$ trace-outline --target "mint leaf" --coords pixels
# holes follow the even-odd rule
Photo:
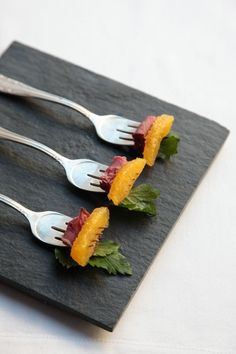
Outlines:
[[[78,266],[78,265],[70,256],[70,249],[68,248],[55,248],[54,252],[55,256],[55,257],[62,266],[68,269],[72,267]]]
[[[119,250],[120,246],[119,244],[111,240],[103,240],[105,241],[100,241],[97,245],[93,254],[93,256],[98,256],[103,257],[108,255]]]
[[[147,184],[142,184],[132,189],[128,196],[118,205],[121,207],[129,209],[127,210],[137,211],[145,213],[150,216],[155,216],[157,213],[157,208],[155,202],[155,200],[159,197],[160,193],[159,190]]]
[[[172,132],[170,134],[161,141],[160,150],[159,148],[158,158],[160,158],[164,160],[168,160],[172,155],[177,154],[178,150],[178,144],[180,140],[179,136],[176,133]]]
[[[119,252],[120,245],[112,240],[105,240],[99,242],[92,257],[89,260],[88,264],[94,267],[101,268],[105,270],[110,274],[117,275],[117,274],[130,275],[132,274],[132,270],[130,265],[126,258]],[[70,256],[70,248],[55,248],[55,257],[62,266],[68,269],[72,267],[79,266]]]
[[[110,274],[115,275],[120,274],[125,275],[132,275],[132,270],[130,265],[126,258],[120,253],[120,252],[116,251],[104,257],[94,256],[91,257],[89,261],[89,265],[93,267],[101,268],[105,270]]]

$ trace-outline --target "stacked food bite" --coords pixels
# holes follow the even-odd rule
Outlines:
[[[144,158],[148,166],[153,166],[158,155],[162,140],[170,133],[174,120],[173,116],[163,114],[163,115],[155,117],[156,116],[147,116],[137,129],[133,136],[135,144],[135,148],[142,153]]]

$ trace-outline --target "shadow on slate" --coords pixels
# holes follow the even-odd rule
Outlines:
[[[115,239],[121,243],[123,252],[131,262],[133,269],[133,277],[109,276],[104,272],[93,268],[65,270],[54,260],[53,249],[42,244],[32,237],[28,224],[24,217],[4,204],[0,204],[0,278],[5,282],[46,302],[75,313],[81,317],[111,332],[123,312],[168,234],[228,135],[228,130],[212,121],[114,81],[16,42],[15,41],[0,59],[0,72],[11,77],[36,87],[71,99],[87,107],[98,114],[115,113],[140,121],[148,114],[157,114],[167,113],[175,116],[174,130],[180,133],[181,141],[178,155],[166,163],[157,162],[153,169],[146,168],[140,180],[150,183],[160,189],[159,210],[158,217],[150,218],[112,207],[110,227],[105,233],[105,237]],[[61,166],[54,160],[42,153],[22,145],[6,141],[0,141],[0,191],[35,211],[54,210],[73,216],[77,214],[82,205],[90,210],[107,202],[100,194],[92,194],[78,190],[70,185]],[[0,99],[0,122],[3,127],[40,141],[70,158],[90,158],[109,164],[114,155],[126,154],[129,159],[133,156],[129,150],[106,144],[98,138],[91,123],[77,112],[55,104],[37,100],[19,98],[1,94]]]

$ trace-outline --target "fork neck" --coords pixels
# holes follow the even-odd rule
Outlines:
[[[48,96],[44,96],[43,98],[66,106],[76,110],[88,118],[91,119],[93,115],[96,115],[90,111],[86,108],[66,98],[60,96],[49,94]]]
[[[0,128],[0,138],[1,138],[19,143],[32,147],[41,151],[50,156],[56,160],[57,160],[64,168],[66,163],[69,159],[61,155],[52,149],[43,144],[31,139],[15,133],[1,127]]]
[[[22,96],[27,97],[32,97],[49,101],[64,105],[71,108],[76,110],[91,120],[95,125],[95,119],[99,120],[99,116],[97,116],[93,113],[84,107],[70,100],[60,96],[41,90],[18,81],[0,74],[0,91],[10,94]]]
[[[29,220],[30,218],[34,213],[33,211],[23,206],[19,203],[8,197],[2,194],[0,194],[0,202],[2,202],[8,205],[14,209],[18,211],[23,215]]]
[[[86,117],[95,125],[101,121],[101,117],[98,115],[90,111],[86,108],[68,99],[58,96],[52,95],[53,101],[71,108],[77,111]]]

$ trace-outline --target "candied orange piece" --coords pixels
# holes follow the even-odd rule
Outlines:
[[[106,207],[101,207],[93,210],[93,211],[88,218],[85,223],[82,227],[77,237],[73,243],[70,254],[73,259],[81,266],[86,266],[90,258],[93,254],[96,246],[96,244],[100,237],[104,229],[108,226],[109,220],[109,209]]]
[[[174,121],[174,117],[172,116],[163,114],[163,115],[157,117],[156,119],[149,130],[147,135],[145,139],[145,145],[143,153],[143,156],[146,161],[147,165],[152,166],[154,165],[160,146],[162,139],[168,135],[171,129],[172,125]]]
[[[123,166],[121,168],[117,173],[113,181],[108,195],[108,199],[113,201],[114,205],[119,205],[125,198],[129,193],[132,188],[132,187],[136,180],[138,178],[146,164],[146,160],[142,158],[137,158],[128,162]]]

